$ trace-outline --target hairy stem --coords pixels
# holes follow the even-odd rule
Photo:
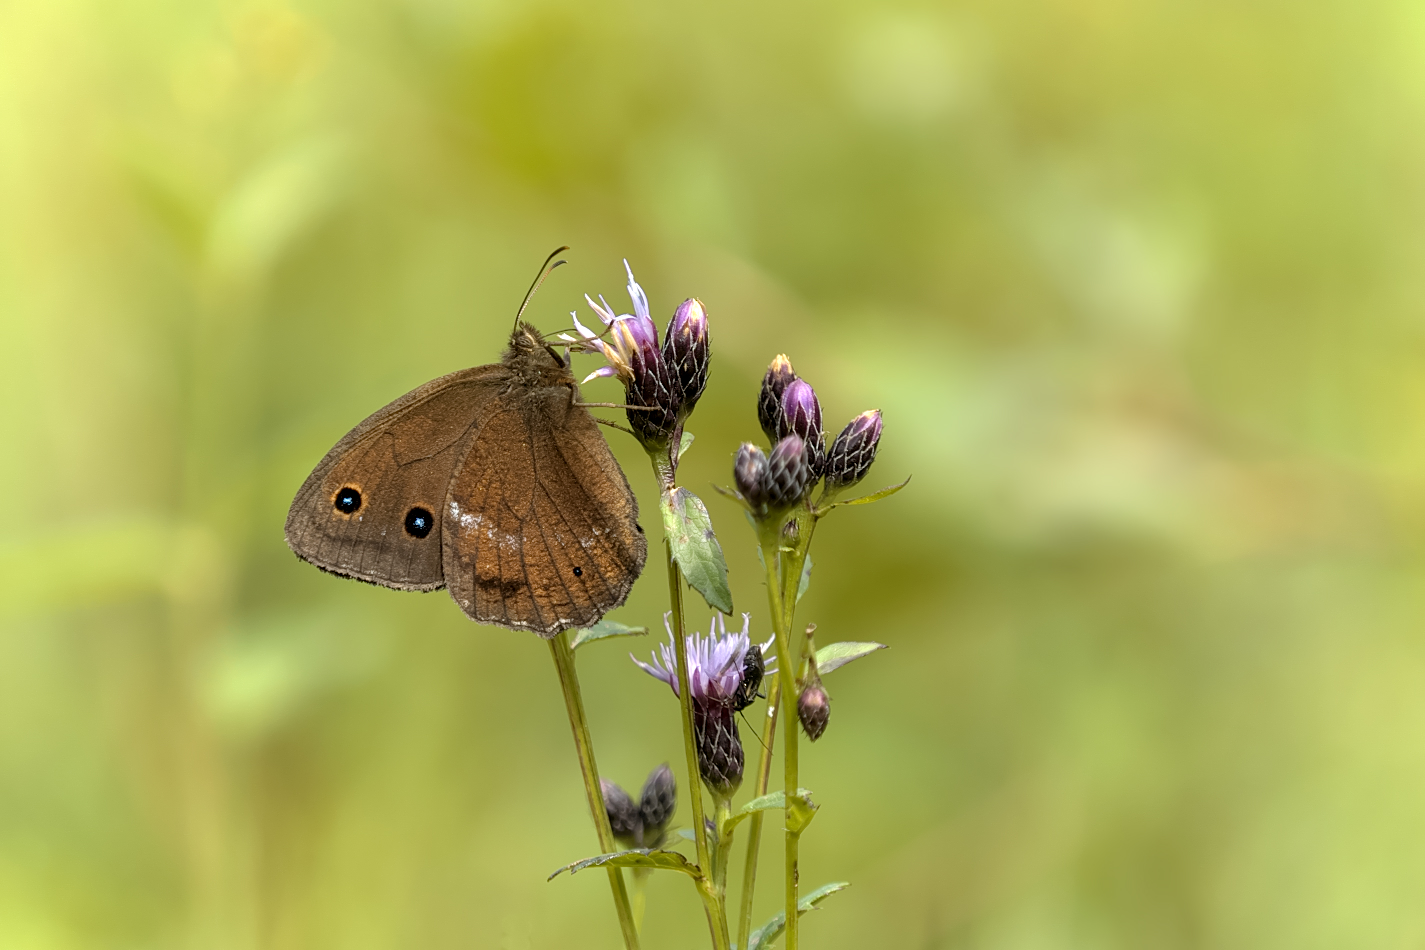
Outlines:
[[[602,854],[617,850],[609,821],[600,783],[592,742],[567,633],[562,632],[549,641],[566,705],[589,803]],[[614,902],[624,940],[625,950],[639,950],[639,938],[621,869],[607,868]]]

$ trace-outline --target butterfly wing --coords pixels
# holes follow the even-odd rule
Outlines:
[[[305,481],[291,505],[285,527],[286,542],[299,557],[329,572],[397,589],[429,591],[444,586],[441,549],[441,513],[449,483],[475,432],[479,413],[508,385],[509,371],[498,364],[458,371],[421,386],[366,418],[332,448]]]
[[[579,392],[572,383],[534,388],[484,419],[451,486],[443,515],[444,572],[452,596],[472,619],[551,636],[564,629],[590,626],[625,600],[646,559],[647,543],[637,520],[637,504],[626,479],[588,410],[573,403]]]

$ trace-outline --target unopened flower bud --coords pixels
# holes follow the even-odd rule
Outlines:
[[[766,475],[768,466],[768,458],[761,448],[752,443],[743,443],[739,449],[734,464],[734,480],[738,490],[755,512],[760,512],[767,501]]]
[[[798,717],[805,732],[813,742],[820,738],[828,724],[830,711],[829,698],[819,679],[814,679],[805,686],[799,696],[797,705]]]
[[[676,780],[669,764],[665,763],[650,773],[643,787],[638,808],[645,836],[650,839],[657,839],[675,812],[676,806]]]
[[[770,364],[764,377],[758,400],[758,416],[760,425],[770,441],[774,443],[785,435],[782,411],[782,401],[785,390],[795,380],[796,376],[789,359],[784,355],[778,355]]]
[[[782,399],[782,434],[795,434],[801,437],[806,446],[806,455],[812,481],[822,474],[825,457],[825,448],[823,435],[821,407],[813,388],[804,380],[798,378],[791,382],[784,391]]]
[[[639,815],[639,809],[625,790],[615,783],[607,779],[601,779],[600,783],[604,799],[605,807],[613,834],[617,837],[632,840],[641,837],[642,824]]]
[[[681,400],[680,414],[685,419],[691,412],[707,385],[710,363],[709,327],[706,310],[701,302],[695,298],[690,298],[678,307],[666,331],[662,353],[671,381]]]
[[[811,479],[810,471],[806,459],[805,445],[799,436],[791,433],[776,444],[768,458],[765,482],[768,504],[775,508],[788,507],[801,499]]]
[[[879,410],[870,410],[859,415],[840,432],[828,453],[825,474],[828,489],[835,490],[851,486],[860,481],[867,473],[875,458],[882,431],[882,419]]]

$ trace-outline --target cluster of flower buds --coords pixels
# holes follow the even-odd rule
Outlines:
[[[706,309],[697,298],[688,298],[678,307],[665,332],[661,347],[646,296],[625,260],[629,294],[635,313],[618,315],[601,295],[597,303],[586,295],[586,299],[605,326],[604,333],[597,333],[581,324],[573,314],[578,338],[562,333],[559,338],[588,352],[601,352],[609,363],[589,375],[584,382],[603,376],[616,376],[624,383],[628,420],[634,433],[649,451],[662,449],[681,432],[681,426],[692,411],[707,385],[710,365],[709,329]]]
[[[636,803],[624,789],[607,779],[600,779],[606,810],[614,836],[627,846],[638,848],[656,848],[662,845],[668,824],[676,808],[676,780],[670,767],[665,763],[652,771],[646,779],[639,799]]]
[[[695,633],[687,638],[687,660],[694,715],[694,735],[701,777],[716,796],[729,798],[741,784],[744,768],[744,753],[734,714],[749,705],[763,674],[762,653],[771,647],[771,639],[762,645],[752,644],[749,633],[750,616],[745,613],[743,630],[729,633],[721,615],[715,614],[706,638]],[[678,694],[677,657],[673,632],[668,628],[669,640],[649,664],[632,657],[640,668],[669,685]]]
[[[827,451],[825,444],[820,403],[812,386],[796,374],[788,357],[778,354],[767,369],[758,398],[758,420],[773,446],[769,454],[753,443],[742,443],[734,462],[734,480],[741,495],[757,515],[787,508],[805,498],[818,481],[825,477],[828,492],[837,492],[860,481],[867,473],[876,455],[882,428],[880,411],[864,412],[844,428]]]

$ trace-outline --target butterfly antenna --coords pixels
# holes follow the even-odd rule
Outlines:
[[[552,252],[542,264],[535,279],[527,291],[517,312],[514,323],[514,329],[518,328],[522,316],[535,294],[546,278],[555,268],[567,262],[563,260],[553,261],[560,254],[570,249],[568,246],[562,246]]]

